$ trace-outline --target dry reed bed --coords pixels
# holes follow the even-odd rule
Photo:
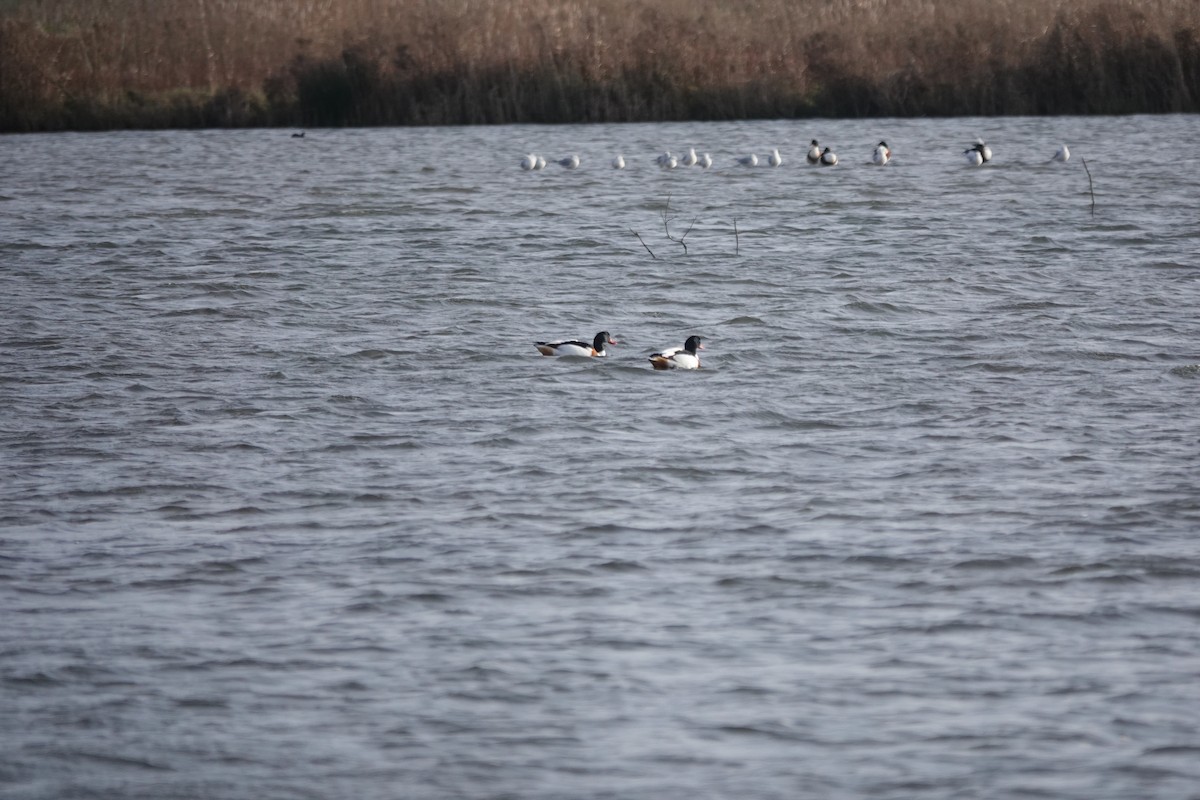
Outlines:
[[[752,117],[1170,112],[1197,111],[1200,98],[1200,4],[1192,0],[823,0],[243,0],[0,0],[0,130],[237,125],[346,125],[724,119]]]

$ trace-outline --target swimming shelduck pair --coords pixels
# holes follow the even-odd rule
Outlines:
[[[542,355],[549,356],[607,357],[606,344],[620,344],[606,331],[597,332],[591,345],[579,340],[572,340],[553,342],[535,342],[535,346]],[[679,369],[692,370],[700,368],[700,361],[697,351],[704,349],[700,336],[689,336],[682,347],[670,348],[651,355],[649,359],[655,370]]]
[[[700,361],[697,351],[704,348],[701,337],[693,335],[689,336],[682,347],[666,349],[659,353],[652,354],[649,359],[654,369],[659,370],[679,369],[692,370],[700,368]]]
[[[553,342],[535,342],[535,346],[543,356],[564,356],[603,357],[607,355],[606,344],[620,344],[606,331],[597,332],[591,345],[579,340],[572,340]]]
[[[880,141],[874,150],[872,156],[872,163],[880,166],[885,165],[890,161],[892,156],[891,151],[885,141]]]

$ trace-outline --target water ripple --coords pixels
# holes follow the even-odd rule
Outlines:
[[[275,131],[152,132],[6,137],[0,375],[3,510],[0,514],[1,779],[11,797],[319,797],[534,798],[852,797],[1183,798],[1197,786],[1195,692],[1200,456],[1191,385],[1199,375],[1197,304],[1193,170],[1125,158],[1130,146],[1186,147],[1192,117],[837,121],[316,131],[298,144]],[[721,155],[813,139],[835,142],[847,159],[834,170],[811,170],[793,154],[779,170],[658,170],[650,156],[688,142]],[[607,359],[542,358],[534,340],[590,337],[604,328],[620,341]],[[695,333],[706,338],[700,371],[654,372],[646,357]],[[1081,168],[1026,161],[1063,139],[1099,173],[1095,217]],[[521,173],[514,159],[526,151],[587,153],[581,170]],[[998,149],[996,168],[964,169],[956,152],[982,134]],[[898,160],[882,170],[863,163],[884,132]],[[620,148],[631,164],[622,174],[597,166]]]

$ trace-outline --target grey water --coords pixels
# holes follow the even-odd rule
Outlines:
[[[0,796],[7,798],[471,798],[671,800],[675,798],[1200,798],[1200,156],[1196,117],[881,120],[369,130],[137,132],[0,136]],[[591,337],[603,329],[619,341],[604,359],[542,357],[533,341]],[[701,370],[654,372],[646,357],[695,333],[706,339]],[[658,169],[655,155],[710,151],[714,169]],[[520,170],[526,152],[553,159],[579,153],[580,169]],[[803,157],[812,137],[839,152],[838,167],[808,167]],[[782,167],[735,168],[735,157],[779,147]],[[961,155],[980,136],[994,148],[994,161],[975,169]],[[885,168],[868,164],[881,138],[895,153]],[[1073,158],[1049,162],[1061,142]]]

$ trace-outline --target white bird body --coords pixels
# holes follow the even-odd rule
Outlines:
[[[689,336],[685,343],[682,347],[670,348],[651,355],[649,359],[654,369],[659,370],[679,369],[690,370],[699,369],[700,361],[697,351],[705,349],[700,336]]]
[[[782,164],[783,160],[777,148],[774,148],[768,159],[768,162],[771,167],[778,167]]]
[[[545,168],[547,161],[540,155],[536,157],[536,161],[534,167],[535,170],[540,170]]]
[[[965,151],[967,155],[968,161],[974,164],[974,159],[968,154],[973,150],[979,154],[979,164],[986,163],[992,160],[993,154],[992,149],[981,138],[977,138],[976,143],[972,146],[971,150]]]
[[[758,158],[756,154],[750,154],[750,155],[738,158],[737,163],[743,166],[754,167],[758,165]]]
[[[820,164],[823,166],[835,166],[838,162],[838,156],[834,153],[833,153],[829,147],[825,147],[820,156]]]
[[[596,334],[591,344],[580,340],[571,340],[551,342],[534,342],[536,349],[545,356],[607,357],[606,344],[618,344],[606,330]]]
[[[821,151],[817,140],[811,140],[811,145],[806,157],[809,164],[816,164],[820,162],[821,156]]]
[[[891,159],[891,152],[885,141],[881,141],[874,150],[872,156],[872,163],[881,166],[887,164]]]
[[[656,162],[659,166],[663,167],[667,167],[669,161],[674,158],[669,150],[656,157]]]
[[[626,165],[625,160],[621,154],[618,154],[614,159],[613,157],[611,164],[612,168],[620,170],[625,169]]]
[[[577,169],[580,164],[580,158],[576,153],[569,156],[558,160],[558,164],[567,169]]]
[[[520,163],[521,170],[529,171],[536,168],[537,160],[537,156],[533,154],[528,154],[523,157]]]
[[[699,160],[699,164],[702,168],[707,169],[711,167],[713,162],[710,154],[706,152],[700,156]]]
[[[1064,163],[1068,161],[1070,157],[1070,152],[1067,145],[1063,144],[1055,153],[1052,160],[1062,163]]]
[[[694,148],[690,148],[688,153],[680,162],[681,165],[687,167],[691,167],[696,165],[698,161],[698,157]]]

